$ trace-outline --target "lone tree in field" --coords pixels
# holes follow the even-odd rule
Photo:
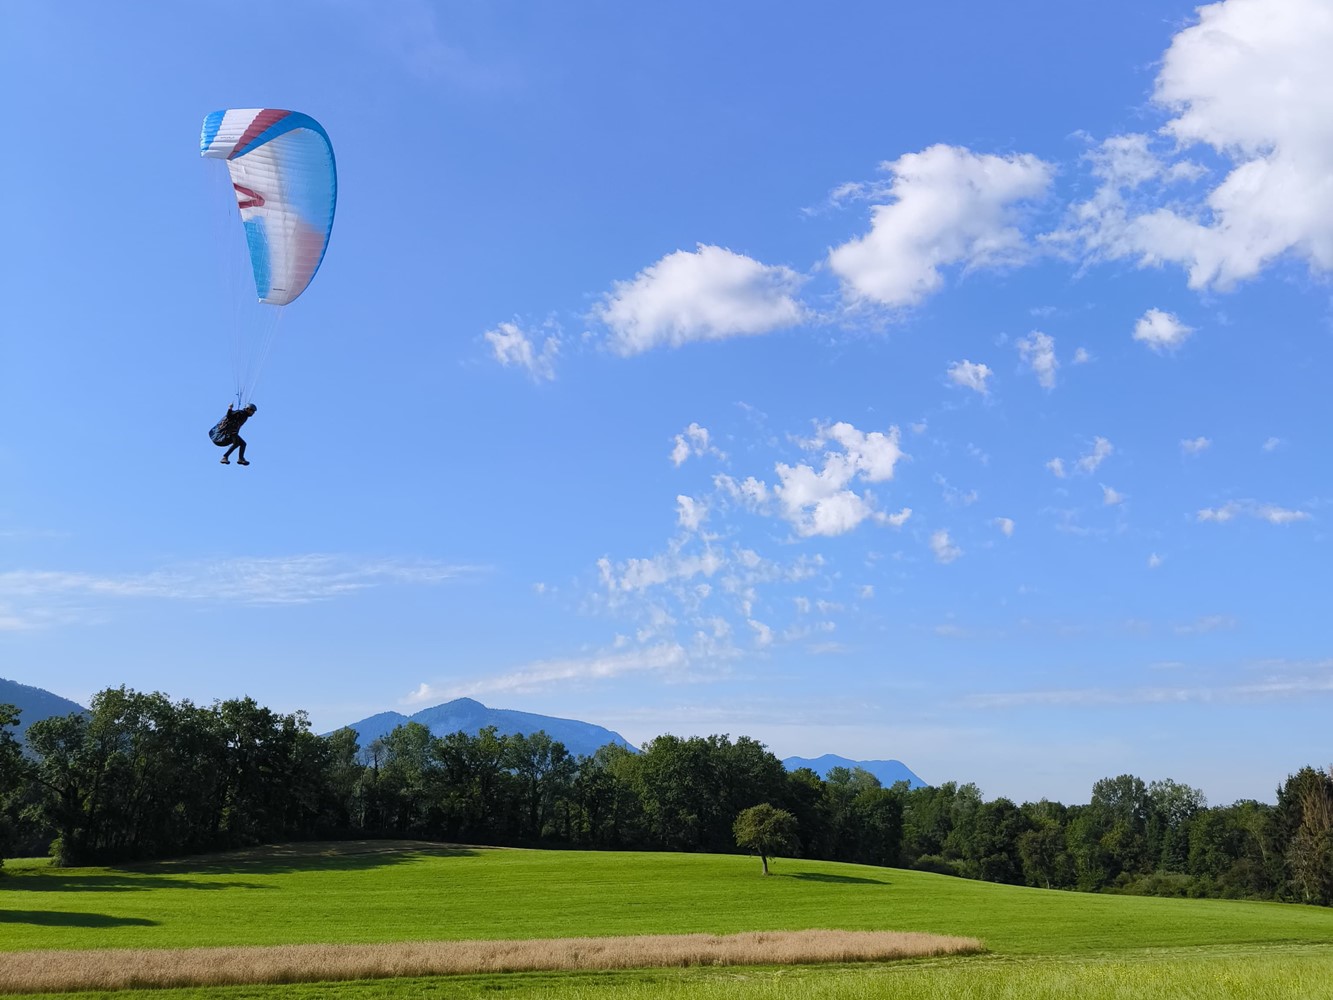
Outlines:
[[[797,847],[797,820],[791,813],[765,803],[745,809],[739,813],[733,825],[733,829],[738,846],[749,849],[760,856],[764,875],[769,875],[768,857],[782,853],[794,853]]]

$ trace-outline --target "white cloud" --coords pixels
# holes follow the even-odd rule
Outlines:
[[[621,355],[632,355],[663,346],[678,346],[690,342],[762,334],[796,325],[805,318],[806,311],[794,296],[803,279],[789,268],[765,265],[751,258],[720,247],[700,244],[696,251],[675,251],[642,271],[631,281],[619,282],[593,312],[611,331],[611,347]]]
[[[974,489],[965,492],[951,485],[943,475],[936,473],[933,478],[933,482],[941,488],[942,497],[948,506],[957,507],[965,507],[973,504],[979,500],[979,493]]]
[[[480,695],[490,692],[532,692],[575,681],[605,680],[633,673],[668,673],[684,669],[688,664],[688,655],[683,647],[674,643],[665,642],[621,652],[610,652],[588,657],[537,661],[529,665],[508,673],[457,684],[436,686],[424,682],[402,700],[406,704],[420,704]]]
[[[1091,451],[1079,458],[1076,466],[1081,473],[1090,474],[1096,470],[1110,454],[1114,453],[1114,447],[1108,439],[1098,436],[1094,440]]]
[[[1005,157],[975,153],[965,148],[940,144],[880,165],[891,179],[864,192],[867,197],[886,200],[872,207],[870,232],[829,251],[828,266],[841,281],[847,300],[901,308],[918,304],[943,285],[942,267],[958,264],[971,268],[1002,266],[1022,260],[1028,253],[1027,242],[1017,224],[1017,205],[1043,196],[1051,182],[1052,166],[1029,154]]]
[[[1075,352],[1072,359],[1072,364],[1079,365],[1090,363],[1093,359],[1091,354],[1084,347],[1078,347]]]
[[[858,493],[849,487],[857,480],[873,483],[892,479],[896,463],[904,456],[899,445],[900,434],[896,425],[887,432],[863,432],[844,421],[819,429],[816,438],[806,446],[814,450],[831,443],[842,446],[842,452],[831,449],[825,451],[822,466],[776,464],[780,482],[772,489],[785,517],[801,535],[841,535],[853,529],[876,512],[873,499],[868,493]]]
[[[1035,374],[1040,385],[1047,389],[1052,389],[1055,385],[1059,364],[1054,351],[1054,338],[1040,331],[1033,331],[1029,336],[1017,342],[1017,347],[1023,361]]]
[[[1281,439],[1277,437],[1268,437],[1262,445],[1262,450],[1266,452],[1271,452],[1276,450],[1281,447],[1283,443]]]
[[[1147,562],[1148,569],[1155,569],[1160,567],[1164,561],[1155,551],[1149,555]]]
[[[968,707],[980,709],[1009,709],[1035,706],[1081,707],[1130,706],[1152,704],[1211,703],[1215,702],[1244,703],[1289,698],[1301,698],[1333,692],[1333,676],[1328,673],[1329,663],[1311,664],[1310,672],[1295,674],[1285,671],[1256,682],[1227,684],[1210,687],[1145,687],[1126,689],[1101,688],[991,693],[966,696],[963,703]]]
[[[1048,461],[1044,466],[1058,478],[1065,478],[1067,474],[1065,469],[1063,460],[1059,456]]]
[[[1179,348],[1193,332],[1193,328],[1181,323],[1175,315],[1151,307],[1137,322],[1132,335],[1134,340],[1144,343],[1153,350],[1159,353],[1171,352]]]
[[[486,332],[484,336],[491,346],[494,358],[502,365],[522,368],[535,380],[553,380],[555,376],[554,364],[560,349],[560,341],[556,335],[547,335],[539,352],[532,341],[515,323],[503,322],[495,329]]]
[[[714,485],[733,500],[738,500],[750,509],[760,510],[771,497],[767,484],[751,476],[739,482],[727,474],[714,475]]]
[[[1127,499],[1125,495],[1104,484],[1102,485],[1103,495],[1103,501],[1105,505],[1113,506],[1122,504]]]
[[[773,643],[773,631],[771,627],[761,622],[754,619],[748,619],[747,623],[755,633],[755,645],[762,648],[769,646]]]
[[[707,515],[707,506],[686,495],[677,495],[677,506],[678,522],[686,531],[696,531]]]
[[[1189,455],[1197,455],[1208,449],[1212,443],[1210,439],[1204,436],[1200,436],[1193,439],[1181,439],[1180,446],[1183,453]]]
[[[1209,615],[1200,618],[1193,622],[1175,626],[1174,630],[1177,634],[1184,635],[1206,634],[1212,632],[1235,629],[1236,625],[1235,619],[1225,615]]]
[[[712,455],[725,460],[726,455],[712,444],[709,431],[694,421],[681,433],[675,436],[671,457],[673,464],[679,468],[690,456]]]
[[[725,561],[721,555],[710,548],[696,554],[685,554],[673,551],[662,555],[644,558],[630,558],[618,569],[605,557],[597,561],[604,585],[612,592],[636,592],[674,581],[686,581],[698,576],[711,577],[724,567]]]
[[[992,374],[992,370],[983,363],[974,363],[968,360],[951,363],[946,376],[956,385],[973,390],[984,396],[988,394],[987,380]]]
[[[478,569],[423,560],[368,559],[324,554],[308,554],[286,557],[239,558],[208,563],[181,564],[143,573],[109,576],[67,571],[9,571],[0,573],[0,631],[100,618],[105,613],[92,610],[114,600],[150,599],[235,604],[305,604],[338,598],[376,587],[390,585],[434,585]]]
[[[1234,500],[1216,508],[1205,508],[1198,511],[1195,518],[1200,522],[1226,523],[1240,516],[1245,516],[1277,525],[1284,525],[1311,519],[1311,515],[1305,511],[1283,508],[1274,504],[1257,502],[1253,500]]]
[[[937,561],[944,564],[948,564],[960,557],[964,552],[951,539],[948,531],[943,528],[934,532],[930,538],[930,547]]]
[[[1160,131],[1162,152],[1152,150],[1157,142],[1144,136],[1120,137],[1102,144],[1097,169],[1104,187],[1077,211],[1077,232],[1095,256],[1136,259],[1143,266],[1171,262],[1187,269],[1190,287],[1226,289],[1285,257],[1295,258],[1322,272],[1333,268],[1333,162],[1333,10],[1326,0],[1226,0],[1197,8],[1198,22],[1176,34],[1162,60],[1153,99],[1170,116]],[[1207,176],[1202,167],[1184,158],[1193,149],[1204,148],[1223,163],[1224,176]],[[1188,192],[1169,195],[1160,187],[1182,179],[1192,182]]]
[[[1005,517],[998,517],[993,519],[991,523],[997,527],[1006,537],[1012,537],[1015,527],[1015,523],[1012,519]]]

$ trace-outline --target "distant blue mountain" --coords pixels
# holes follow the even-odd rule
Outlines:
[[[17,737],[21,743],[27,728],[36,721],[55,716],[63,716],[73,713],[83,713],[88,710],[74,702],[43,689],[0,678],[0,704],[13,704],[20,710]]]
[[[359,744],[364,747],[410,721],[424,725],[437,737],[459,732],[475,734],[485,727],[493,726],[503,735],[520,734],[529,735],[541,731],[563,745],[573,756],[590,756],[602,746],[612,743],[634,750],[633,746],[617,733],[589,723],[517,711],[490,708],[470,698],[459,698],[408,716],[392,711],[380,713],[347,726],[357,732]]]
[[[873,760],[857,761],[831,754],[826,754],[814,759],[795,757],[786,758],[783,762],[789,771],[805,768],[810,768],[823,779],[833,767],[843,767],[849,769],[860,768],[877,777],[886,789],[899,781],[907,781],[912,788],[923,787],[927,784],[901,762],[897,760]]]

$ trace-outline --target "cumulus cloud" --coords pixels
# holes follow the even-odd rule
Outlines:
[[[1102,484],[1103,496],[1103,504],[1110,506],[1121,505],[1127,499],[1125,495],[1110,487]]]
[[[1184,324],[1173,314],[1152,307],[1136,322],[1133,334],[1133,339],[1142,343],[1158,353],[1167,353],[1178,349],[1193,332],[1193,328]]]
[[[1058,457],[1050,459],[1044,466],[1053,473],[1057,478],[1066,478],[1067,473],[1065,469],[1063,460]]]
[[[1052,389],[1055,385],[1059,364],[1054,351],[1054,338],[1040,331],[1033,331],[1029,336],[1017,342],[1017,348],[1023,361],[1036,376],[1040,385],[1047,389]]]
[[[547,335],[543,340],[540,350],[536,347],[533,339],[514,323],[504,322],[483,335],[491,347],[494,358],[505,367],[513,366],[523,369],[535,380],[553,380],[555,376],[554,365],[560,349],[560,341],[557,335]]]
[[[991,523],[994,525],[1007,537],[1012,536],[1015,528],[1015,523],[1012,519],[1005,517],[998,517],[993,519]]]
[[[1333,174],[1333,61],[1333,10],[1325,0],[1226,0],[1197,8],[1198,22],[1177,33],[1162,59],[1152,99],[1170,116],[1160,130],[1160,141],[1147,136],[1123,136],[1104,142],[1098,155],[1103,188],[1077,212],[1079,235],[1096,256],[1136,259],[1141,265],[1176,264],[1186,269],[1190,287],[1227,289],[1283,257],[1299,259],[1320,272],[1333,269],[1333,188],[1326,179]],[[1223,163],[1216,175],[1186,157],[1200,149]],[[1162,185],[1193,181],[1186,190],[1169,195]]]
[[[777,463],[778,484],[772,489],[785,517],[801,535],[840,535],[852,530],[869,517],[891,522],[892,515],[877,514],[873,497],[867,492],[859,492],[851,488],[856,481],[875,483],[891,479],[897,462],[902,458],[899,429],[894,425],[888,432],[862,432],[849,423],[841,422],[819,429],[815,439],[806,444],[812,450],[828,447],[818,468],[813,465]]]
[[[664,346],[678,346],[690,342],[763,334],[796,325],[804,319],[807,312],[795,296],[803,279],[790,268],[766,265],[725,248],[700,244],[695,251],[675,251],[643,270],[630,281],[618,282],[593,312],[609,329],[612,349],[625,356]]]
[[[984,396],[988,394],[987,380],[992,374],[992,370],[983,363],[974,363],[968,360],[952,362],[948,369],[947,377],[954,384],[961,387],[970,389]]]
[[[1181,439],[1180,444],[1182,452],[1187,455],[1197,455],[1208,449],[1212,443],[1210,439],[1204,436],[1199,436],[1192,439]]]
[[[971,269],[1007,265],[1022,260],[1030,250],[1019,225],[1019,206],[1042,196],[1051,184],[1052,166],[1029,154],[1002,156],[975,153],[965,148],[939,144],[880,165],[890,178],[883,184],[854,189],[859,195],[883,202],[873,205],[869,232],[829,251],[828,266],[841,282],[848,301],[902,308],[916,305],[943,285],[943,267],[958,265]]]
[[[1155,569],[1160,567],[1164,560],[1155,552],[1149,554],[1147,562],[1147,567],[1150,569]]]
[[[930,547],[937,561],[944,564],[948,564],[960,557],[964,552],[952,540],[949,533],[946,529],[941,529],[934,532],[930,537]]]

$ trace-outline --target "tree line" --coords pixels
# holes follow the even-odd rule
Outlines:
[[[1097,781],[1087,804],[985,800],[974,783],[885,787],[864,769],[833,768],[823,779],[809,768],[789,772],[779,759],[753,738],[659,736],[636,752],[613,744],[580,758],[543,732],[506,736],[493,728],[438,736],[411,721],[363,747],[350,728],[317,736],[304,713],[278,714],[245,697],[202,706],[119,687],[96,694],[89,712],[45,719],[28,726],[25,750],[14,737],[18,710],[0,704],[0,857],[50,853],[60,865],[105,864],[170,857],[284,840],[387,837],[508,845],[703,852],[736,852],[739,842],[768,856],[749,810],[762,805],[780,813],[783,851],[811,858],[919,869],[996,882],[1073,890],[1269,899],[1333,905],[1333,772],[1305,766],[1278,786],[1275,806],[1250,800],[1209,808],[1202,792],[1184,784],[1121,775]]]

